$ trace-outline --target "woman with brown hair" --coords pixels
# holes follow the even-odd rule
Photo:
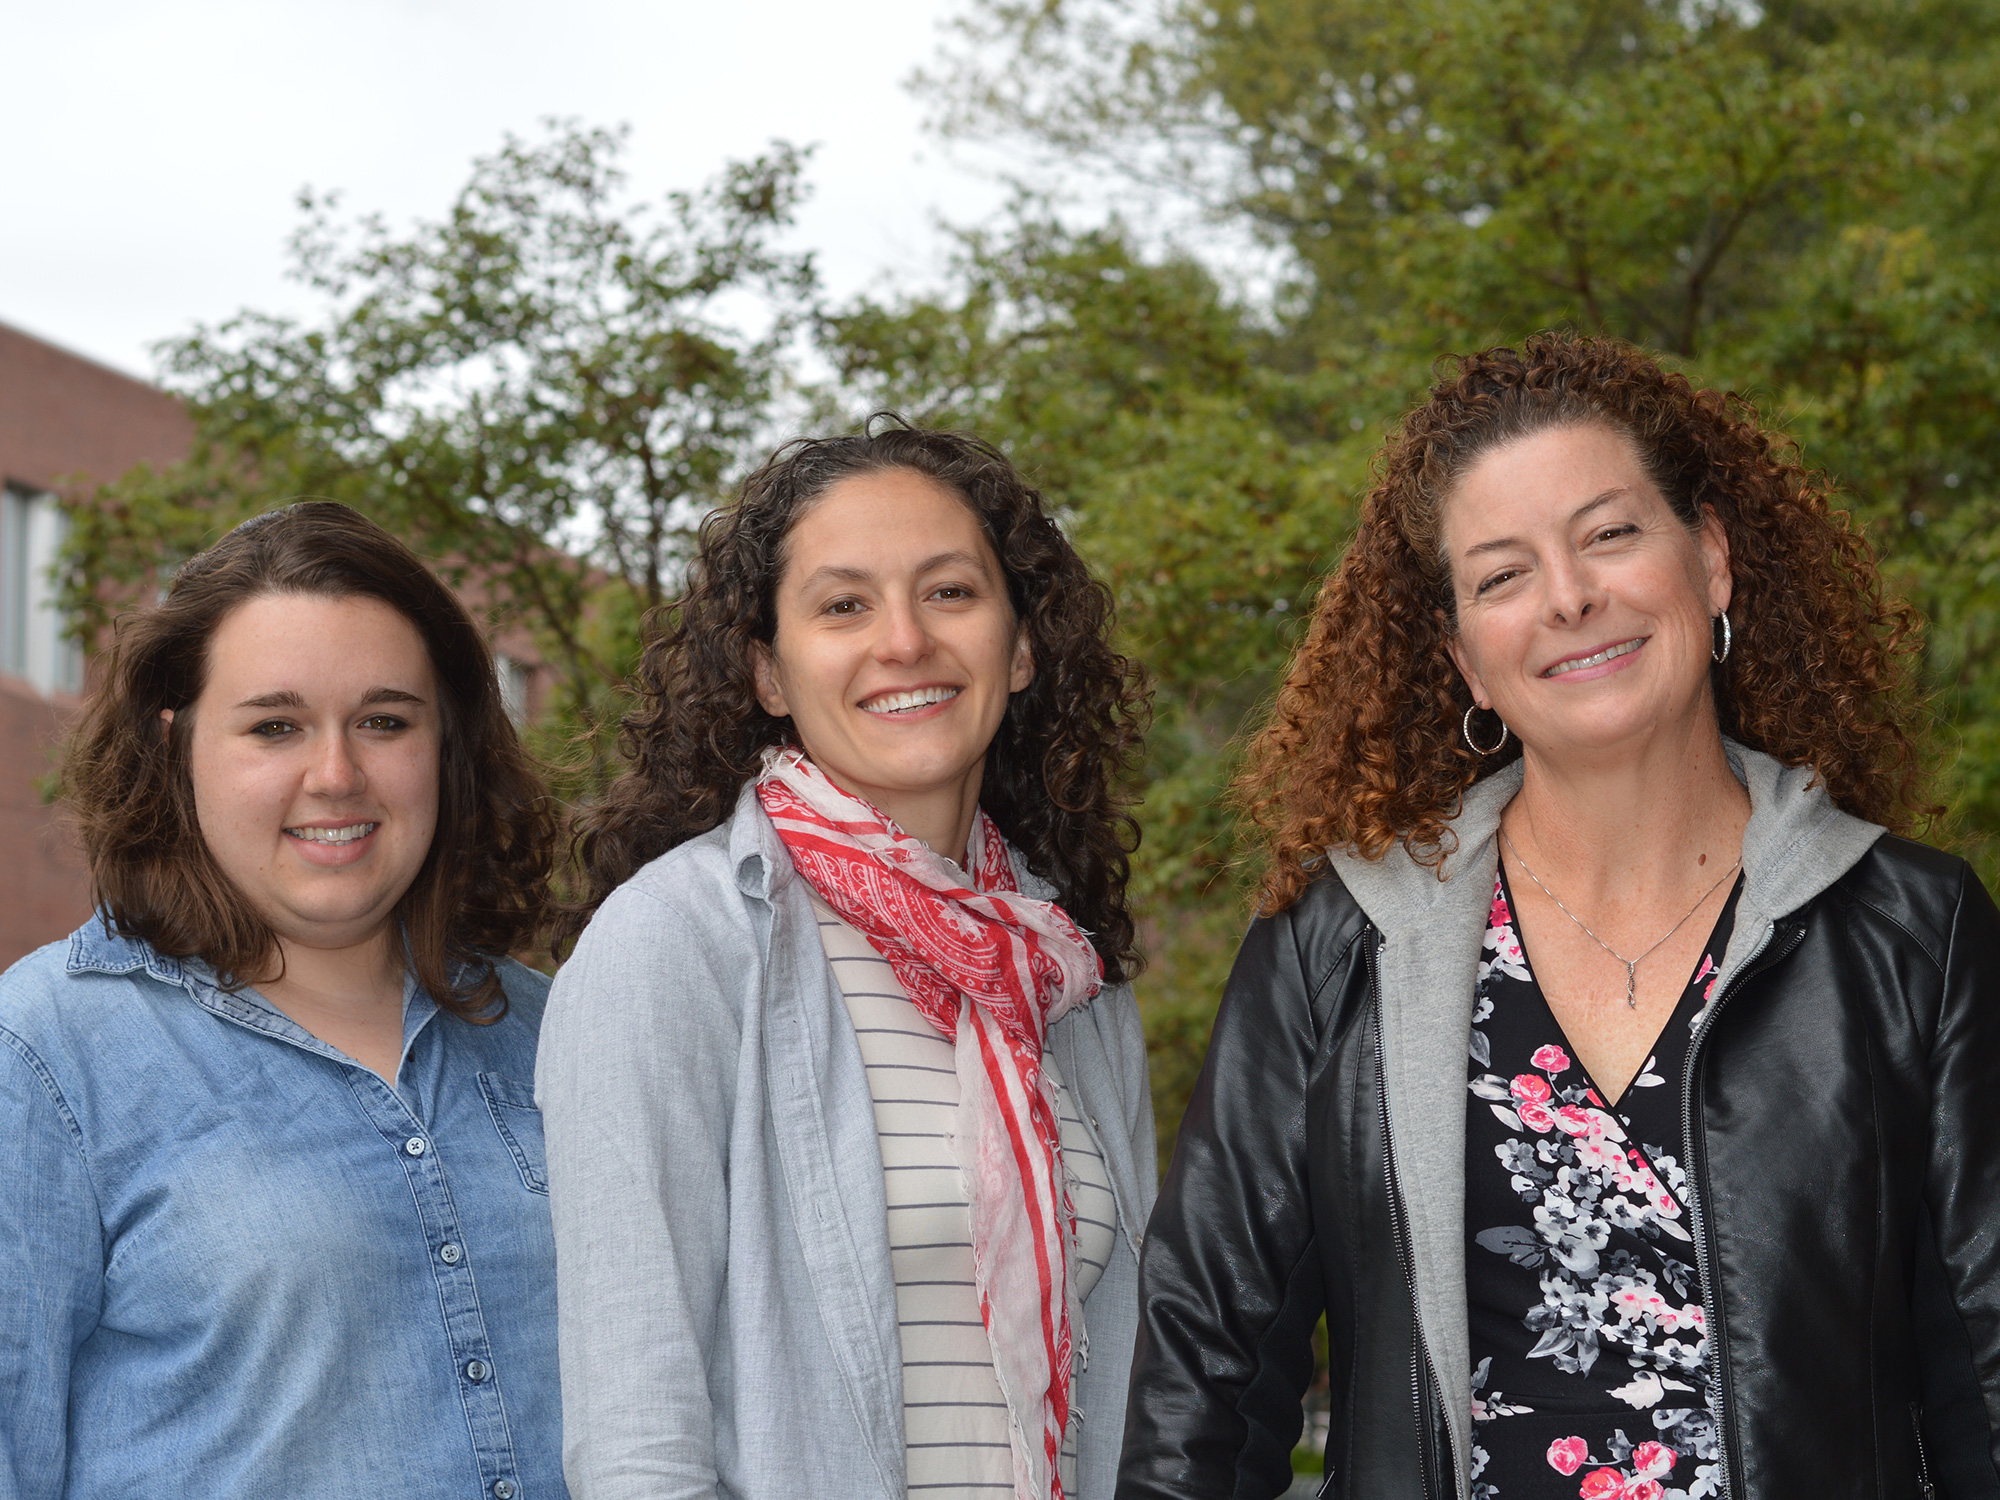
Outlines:
[[[180,568],[163,603],[123,619],[99,689],[65,750],[64,784],[90,863],[96,914],[69,938],[27,957],[0,978],[0,1387],[0,1496],[82,1500],[150,1494],[252,1500],[297,1493],[362,1500],[389,1494],[512,1500],[561,1495],[552,1239],[531,1068],[547,980],[505,956],[536,938],[551,861],[550,808],[502,706],[489,650],[463,607],[404,545],[344,505],[309,501],[247,521]]]
[[[1743,407],[1612,341],[1550,336],[1464,358],[1390,441],[1349,551],[1329,579],[1241,786],[1267,860],[1260,912],[1241,951],[1148,1237],[1120,1497],[1276,1496],[1288,1485],[1315,1325],[1325,1313],[1332,1389],[1324,1494],[1379,1500],[1603,1500],[2000,1494],[2000,921],[1966,864],[1896,835],[1923,817],[1906,669],[1914,622],[1883,598],[1869,551],[1812,476]]]
[[[581,847],[595,911],[556,983],[539,1061],[559,1256],[566,1471],[577,1500],[682,1496],[1109,1500],[1136,1316],[1137,1235],[1152,1201],[1153,1152],[1143,1039],[1127,978],[1136,961],[1125,888],[1129,831],[1114,779],[1137,743],[1143,709],[1136,669],[1109,648],[1110,602],[1023,477],[987,443],[877,421],[866,434],[789,444],[703,525],[685,592],[646,651],[626,737],[633,765],[587,821]]]

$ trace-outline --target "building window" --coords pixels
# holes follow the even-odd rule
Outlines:
[[[503,653],[495,653],[495,666],[501,698],[509,718],[517,725],[524,724],[528,716],[531,667],[527,664]]]
[[[79,691],[82,683],[83,655],[80,646],[66,634],[52,573],[67,527],[67,519],[53,495],[9,486],[0,492],[0,670],[25,679],[43,693]]]

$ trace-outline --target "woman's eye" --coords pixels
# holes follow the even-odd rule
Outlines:
[[[934,593],[934,597],[954,602],[972,597],[970,590],[962,586],[954,585],[949,585],[938,588]]]
[[[858,613],[861,607],[860,601],[850,598],[844,598],[833,601],[826,606],[827,613],[839,616],[850,616]]]
[[[1636,534],[1639,528],[1630,524],[1623,524],[1602,529],[1597,535],[1597,540],[1608,540]]]
[[[407,727],[406,722],[399,717],[385,714],[377,714],[368,717],[361,721],[361,728],[384,732],[397,730]]]
[[[1510,580],[1517,575],[1517,570],[1507,570],[1492,576],[1482,581],[1475,590],[1475,594],[1482,594],[1490,589]]]
[[[272,720],[260,723],[253,727],[251,734],[268,739],[274,739],[293,732],[293,726],[283,721]]]

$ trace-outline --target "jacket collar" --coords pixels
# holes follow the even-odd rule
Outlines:
[[[1787,767],[1768,755],[1725,739],[1727,763],[1750,795],[1752,810],[1743,838],[1744,894],[1724,970],[1725,977],[1762,940],[1744,914],[1752,914],[1764,924],[1797,910],[1842,878],[1885,831],[1837,808],[1810,767]],[[1416,863],[1399,846],[1378,860],[1364,860],[1346,850],[1332,851],[1328,860],[1376,928],[1387,933],[1435,919],[1441,908],[1456,906],[1450,887],[1469,876],[1482,894],[1490,886],[1498,864],[1497,837],[1502,812],[1522,786],[1523,766],[1519,759],[1473,785],[1450,829],[1454,844],[1440,871]]]

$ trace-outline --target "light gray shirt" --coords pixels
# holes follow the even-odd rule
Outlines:
[[[555,982],[543,1029],[536,1090],[544,1112],[557,1251],[565,1474],[575,1500],[906,1496],[903,1376],[882,1164],[871,1094],[852,1024],[831,978],[806,888],[749,786],[729,821],[648,865],[603,905]],[[1140,1020],[1128,986],[1111,987],[1051,1028],[1050,1047],[1104,1158],[1120,1222],[1110,1264],[1085,1303],[1090,1362],[1078,1375],[1080,1500],[1110,1500],[1137,1319],[1136,1248],[1154,1197],[1154,1137]],[[1047,885],[1017,869],[1024,892],[1047,899]]]

